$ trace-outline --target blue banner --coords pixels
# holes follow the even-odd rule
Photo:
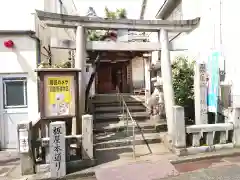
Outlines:
[[[221,56],[220,52],[213,52],[208,58],[208,65],[207,63],[208,75],[209,78],[208,83],[208,95],[207,99],[208,109],[209,112],[213,112],[216,113],[218,108],[218,103],[219,79],[219,60]]]

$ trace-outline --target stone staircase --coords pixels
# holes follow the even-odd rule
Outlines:
[[[124,122],[122,115],[122,108],[120,104],[116,94],[108,94],[104,95],[98,95],[92,100],[94,112],[94,146],[97,158],[98,160],[100,154],[104,152],[110,152],[108,151],[125,154],[132,155],[132,138],[133,136],[132,123],[129,117],[129,128],[127,134],[126,125],[126,121]],[[161,145],[162,139],[165,133],[166,132],[158,132],[157,123],[150,119],[149,115],[146,111],[146,108],[143,104],[143,96],[123,94],[126,103],[133,118],[137,123],[138,125],[135,129],[135,136],[136,154],[144,154],[153,152],[155,148],[159,148],[159,145]],[[126,150],[128,152],[123,152]]]

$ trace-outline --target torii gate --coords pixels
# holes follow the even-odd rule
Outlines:
[[[169,135],[173,135],[173,116],[174,96],[172,81],[172,76],[170,56],[170,50],[174,50],[173,45],[169,43],[168,36],[168,32],[188,32],[194,29],[200,23],[200,18],[189,20],[176,20],[172,21],[164,20],[141,20],[123,19],[115,20],[95,18],[83,16],[76,16],[52,13],[37,10],[36,12],[39,19],[44,22],[48,27],[65,28],[71,28],[76,29],[76,41],[52,39],[51,42],[51,47],[63,49],[76,49],[75,63],[75,67],[82,69],[81,78],[79,76],[80,82],[83,82],[86,60],[86,50],[111,51],[161,51],[161,66],[163,85],[164,97],[168,130]],[[104,29],[120,29],[129,31],[154,32],[158,32],[160,38],[159,42],[116,42],[94,41],[86,42],[86,37],[85,30],[88,29],[93,29],[97,30]],[[80,117],[84,113],[85,97],[85,84],[83,83],[79,83],[80,104],[82,105],[79,113]]]

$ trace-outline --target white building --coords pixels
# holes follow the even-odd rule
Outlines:
[[[230,85],[231,89],[232,105],[239,108],[240,102],[240,86],[237,78],[240,74],[239,67],[240,63],[239,58],[237,42],[240,37],[238,36],[239,24],[237,13],[240,2],[236,1],[222,0],[211,0],[213,1],[205,0],[166,0],[158,5],[157,0],[148,0],[144,15],[144,19],[159,19],[180,20],[193,19],[199,17],[201,18],[199,26],[191,32],[178,34],[173,35],[171,43],[176,49],[179,49],[183,51],[171,51],[171,58],[173,59],[179,55],[185,55],[194,60],[201,62],[207,62],[209,57],[214,50],[221,54],[221,58],[219,58],[219,67],[221,72],[225,73],[225,77],[221,78],[221,84]],[[151,41],[158,41],[158,38],[157,34],[150,34]],[[157,58],[156,53],[152,60]]]
[[[1,129],[0,134],[0,138],[1,148],[17,148],[17,137],[16,126],[20,121],[33,120],[33,121],[37,119],[39,110],[38,105],[38,90],[36,73],[34,71],[40,61],[45,61],[48,59],[47,52],[44,48],[48,49],[49,41],[49,36],[64,36],[70,38],[74,37],[73,32],[65,30],[48,29],[35,18],[35,9],[43,10],[53,12],[71,14],[76,14],[77,10],[72,0],[9,0],[1,3],[0,8],[0,58],[2,62],[0,69],[0,125]],[[51,51],[53,64],[57,61],[63,61],[68,59],[68,52],[55,50]]]

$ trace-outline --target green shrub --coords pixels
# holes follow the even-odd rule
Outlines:
[[[192,61],[189,61],[187,57],[177,57],[172,66],[173,78],[173,86],[174,90],[175,102],[177,105],[183,106],[185,107],[190,105],[194,100],[194,63],[196,62]]]

